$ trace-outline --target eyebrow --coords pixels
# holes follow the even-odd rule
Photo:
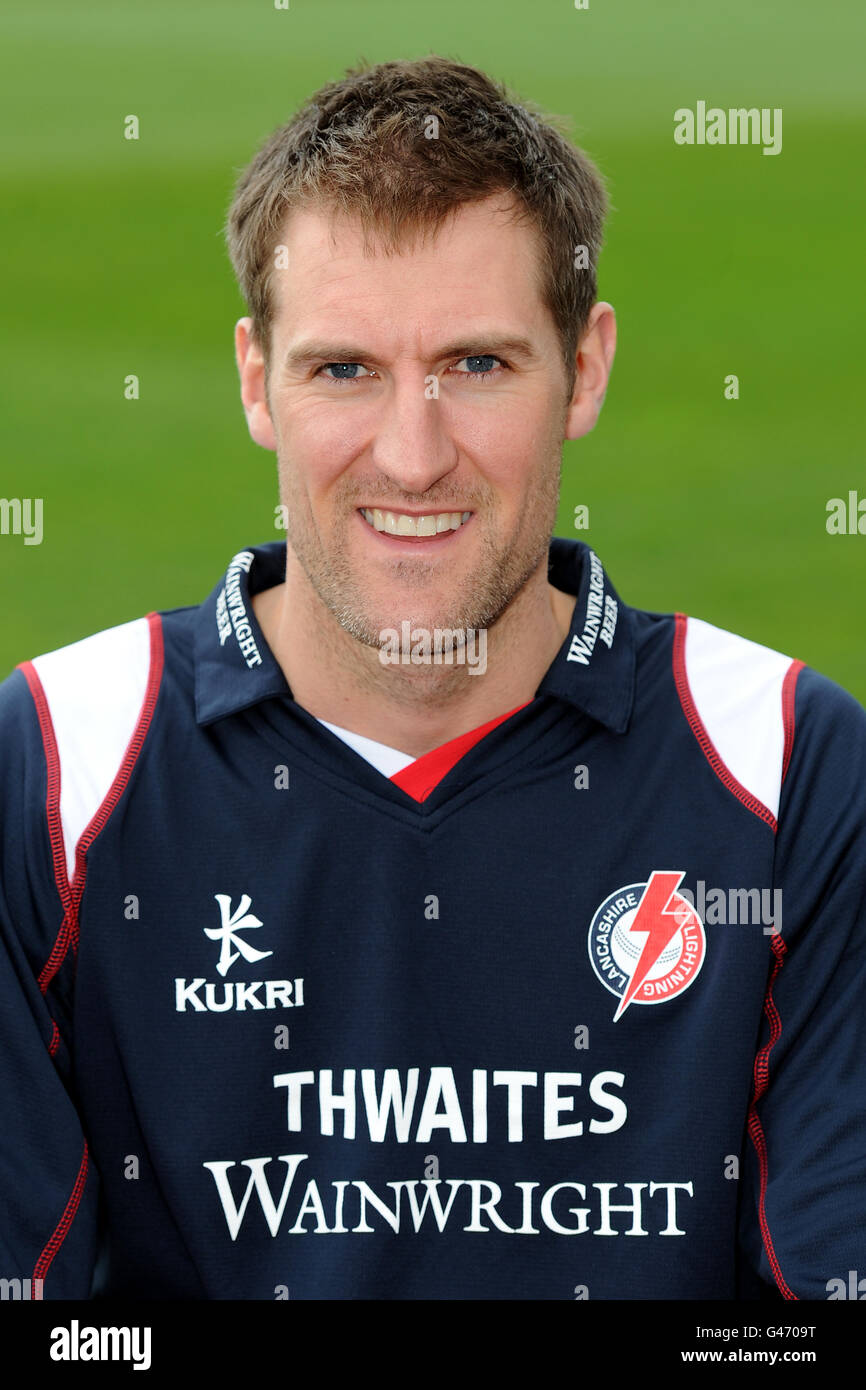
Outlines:
[[[458,340],[444,345],[431,355],[431,360],[492,355],[510,358],[527,363],[538,360],[539,354],[530,341],[521,337],[495,335]],[[324,341],[308,341],[299,344],[287,352],[283,360],[286,367],[299,368],[311,365],[316,362],[327,363],[333,362],[362,363],[377,361],[376,354],[359,345]]]

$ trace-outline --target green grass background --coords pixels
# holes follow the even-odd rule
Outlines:
[[[571,119],[574,138],[599,162],[614,203],[600,270],[600,292],[619,312],[619,350],[602,419],[591,437],[566,444],[558,531],[591,541],[626,601],[656,610],[682,609],[807,661],[866,700],[866,536],[828,536],[825,503],[855,487],[866,498],[866,466],[854,415],[862,400],[863,277],[864,9],[860,1],[757,0],[593,0],[584,12],[565,1],[411,4],[373,0],[295,0],[282,12],[266,0],[92,1],[85,7],[15,0],[2,19],[2,139],[5,176],[2,497],[44,497],[44,542],[0,535],[0,675],[25,658],[143,613],[201,601],[237,548],[281,535],[272,529],[276,463],[246,435],[232,351],[232,325],[243,309],[223,247],[221,228],[235,176],[263,138],[317,88],[363,56],[372,61],[437,52],[483,67],[523,96]],[[783,107],[783,151],[773,159],[756,147],[676,147],[673,111],[702,99],[717,106]],[[134,112],[142,122],[139,142],[123,140],[123,118]],[[141,400],[124,400],[123,378],[134,371],[141,379]],[[590,506],[590,530],[572,530],[576,503]],[[723,399],[726,374],[740,378],[740,400]]]

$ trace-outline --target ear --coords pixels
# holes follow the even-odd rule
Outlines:
[[[235,350],[241,388],[241,396],[250,435],[255,442],[265,449],[276,451],[277,445],[265,389],[265,367],[261,348],[253,333],[253,327],[251,317],[240,318],[235,327]]]
[[[597,302],[593,307],[577,350],[575,384],[571,400],[567,408],[565,438],[576,439],[588,433],[595,425],[603,404],[616,348],[616,327],[615,312],[609,303]]]

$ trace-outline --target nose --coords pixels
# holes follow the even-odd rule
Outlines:
[[[397,378],[395,374],[383,401],[373,440],[372,459],[378,470],[403,493],[423,496],[458,465],[459,451],[448,429],[442,402],[438,399],[438,379],[434,376],[425,376],[414,370]]]

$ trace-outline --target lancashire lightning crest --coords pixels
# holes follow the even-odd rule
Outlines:
[[[695,981],[707,952],[703,922],[693,906],[677,891],[685,876],[684,871],[653,871],[647,882],[628,885],[613,892],[596,910],[589,929],[588,951],[593,970],[605,988],[620,998],[613,1019],[617,1022],[631,1004],[658,1004],[679,995]]]

